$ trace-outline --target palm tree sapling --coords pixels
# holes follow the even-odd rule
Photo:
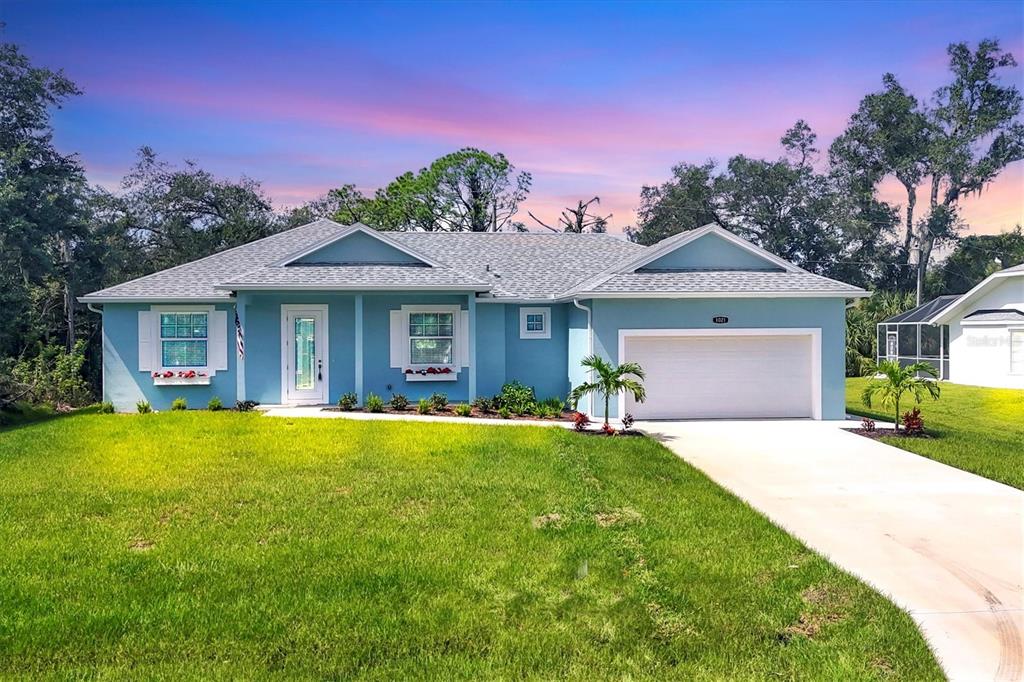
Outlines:
[[[644,402],[646,394],[642,381],[645,377],[644,371],[637,363],[631,362],[614,365],[595,354],[582,359],[581,365],[593,371],[596,375],[594,381],[585,382],[574,388],[570,394],[570,401],[575,410],[581,398],[587,395],[594,394],[602,395],[604,399],[604,426],[609,427],[609,407],[610,397],[625,392],[631,393],[638,404]]]
[[[871,379],[862,391],[862,401],[869,409],[876,402],[895,411],[894,426],[899,431],[900,415],[900,404],[904,394],[909,393],[919,405],[927,393],[934,401],[940,397],[940,386],[934,379],[938,376],[934,367],[926,362],[918,362],[902,367],[898,361],[886,360],[878,363],[877,372],[881,377]],[[918,374],[928,374],[932,379],[922,378]]]

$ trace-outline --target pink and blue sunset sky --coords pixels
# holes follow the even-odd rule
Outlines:
[[[839,3],[345,3],[51,2],[7,0],[0,7],[6,40],[18,43],[35,63],[64,70],[85,91],[55,115],[56,142],[63,151],[79,153],[92,182],[115,188],[141,145],[150,145],[167,161],[190,159],[221,175],[258,178],[277,206],[295,205],[346,182],[370,192],[404,171],[418,169],[443,154],[468,145],[506,154],[518,168],[533,173],[533,190],[520,215],[530,225],[526,209],[552,221],[563,206],[598,194],[615,230],[633,223],[641,186],[666,180],[674,163],[725,160],[734,153],[776,158],[779,137],[798,117],[808,120],[825,148],[866,93],[879,88],[883,72],[891,71],[923,100],[946,79],[946,44],[994,37],[1024,62],[1024,4],[1017,2]],[[1024,221],[1024,164],[1016,163],[982,194],[963,203],[963,214],[975,233],[996,233]],[[1024,89],[1020,66],[1005,77]],[[897,202],[901,194],[886,186],[887,196]]]

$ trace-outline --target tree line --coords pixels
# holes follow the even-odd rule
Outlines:
[[[62,71],[35,66],[14,44],[0,44],[0,310],[0,403],[17,398],[82,401],[99,387],[99,316],[84,313],[76,296],[189,261],[323,217],[344,223],[361,222],[380,230],[605,232],[611,216],[598,214],[598,196],[566,208],[553,225],[529,214],[530,225],[522,221],[518,210],[529,194],[533,178],[500,154],[467,147],[441,157],[418,171],[406,172],[370,195],[347,183],[300,207],[275,208],[257,180],[220,178],[190,161],[175,166],[144,145],[116,191],[89,184],[78,156],[58,151],[53,142],[52,111],[83,93]],[[904,292],[961,293],[993,270],[1024,261],[1024,240],[1020,228],[1002,235],[961,237],[960,199],[984,190],[1006,166],[1024,157],[1024,126],[1018,121],[1022,97],[1015,87],[1001,83],[1000,75],[1017,64],[993,39],[971,48],[964,43],[949,46],[949,80],[924,105],[887,73],[879,91],[865,95],[844,130],[823,155],[812,128],[801,119],[781,137],[782,156],[764,160],[736,154],[725,162],[680,163],[665,183],[641,188],[636,225],[625,228],[628,239],[650,245],[675,233],[715,221],[808,270],[895,295],[885,300],[910,304]],[[879,185],[892,177],[905,189],[906,201],[896,206],[879,198]],[[938,246],[952,247],[951,256],[929,268]],[[929,189],[919,208],[918,188]]]

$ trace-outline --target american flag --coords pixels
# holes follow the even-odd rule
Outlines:
[[[244,358],[245,353],[244,348],[244,334],[236,309],[234,317],[236,333],[236,347],[239,358]]]

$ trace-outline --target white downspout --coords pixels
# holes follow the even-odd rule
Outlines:
[[[574,298],[572,302],[575,307],[581,310],[585,311],[587,320],[588,355],[594,355],[594,346],[592,324],[592,312],[591,308],[580,303],[578,299]],[[593,417],[592,398],[588,395],[586,399],[588,408],[587,412]],[[593,370],[588,370],[588,382],[593,382]]]

